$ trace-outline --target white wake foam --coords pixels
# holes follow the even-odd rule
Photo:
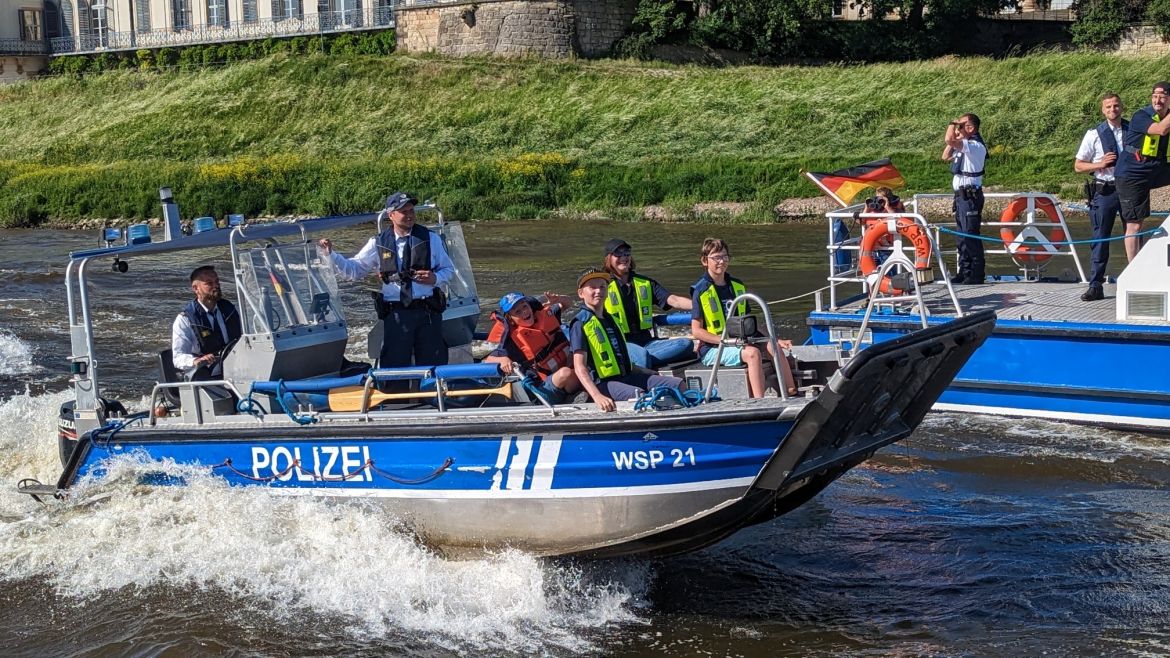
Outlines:
[[[29,344],[7,329],[0,328],[0,375],[11,375],[31,372],[36,369],[33,363],[33,349]]]
[[[350,620],[352,634],[374,638],[403,633],[420,634],[447,648],[529,652],[535,645],[577,652],[594,648],[599,627],[636,620],[653,575],[647,564],[559,565],[511,551],[465,561],[447,560],[416,544],[409,534],[377,507],[278,496],[261,487],[230,487],[219,478],[171,465],[162,469],[127,458],[114,462],[105,481],[81,483],[69,500],[45,507],[15,494],[0,495],[0,572],[11,578],[36,578],[49,580],[60,594],[86,598],[127,587],[192,587],[223,590],[265,614],[330,616]],[[0,479],[9,492],[18,478],[32,476],[50,483],[59,472],[53,428],[57,409],[65,394],[18,397],[0,404],[0,414],[16,420],[0,430]],[[137,484],[143,472],[161,470],[186,479],[187,486],[159,487]]]

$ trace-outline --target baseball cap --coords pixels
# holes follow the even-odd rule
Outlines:
[[[396,211],[408,204],[417,204],[417,198],[408,193],[399,191],[388,197],[384,208],[389,211]]]
[[[627,249],[631,249],[630,244],[619,238],[613,238],[606,243],[605,247],[604,256],[607,256],[623,248]]]
[[[1152,92],[1157,90],[1162,89],[1164,93],[1170,94],[1170,82],[1161,81],[1153,85]]]
[[[577,285],[578,289],[583,288],[585,283],[593,279],[601,279],[606,282],[611,281],[611,275],[607,272],[593,268],[588,268],[579,275]]]
[[[509,292],[501,297],[499,303],[499,307],[502,312],[507,313],[511,311],[518,303],[528,300],[529,298],[521,293],[517,292]]]

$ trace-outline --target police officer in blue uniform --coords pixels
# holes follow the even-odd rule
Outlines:
[[[172,364],[189,380],[219,379],[222,374],[222,351],[241,336],[242,329],[240,317],[234,304],[222,297],[219,279],[213,266],[207,265],[194,269],[190,275],[191,289],[195,296],[176,317],[172,327]]]
[[[1101,110],[1105,120],[1086,132],[1075,157],[1074,168],[1076,172],[1091,174],[1092,178],[1086,186],[1094,239],[1103,241],[1093,243],[1089,287],[1080,298],[1085,301],[1096,301],[1104,298],[1103,288],[1111,243],[1106,241],[1112,234],[1116,218],[1120,211],[1120,200],[1116,190],[1114,166],[1122,152],[1122,145],[1130,123],[1122,117],[1123,108],[1121,100],[1117,94],[1109,93],[1102,97]]]
[[[345,279],[354,280],[376,271],[382,283],[380,298],[376,299],[379,317],[383,320],[384,334],[379,360],[380,367],[397,367],[415,365],[445,365],[448,361],[448,350],[442,336],[441,328],[445,299],[440,287],[448,283],[454,275],[454,266],[439,235],[416,223],[414,209],[416,198],[404,192],[398,192],[388,197],[384,211],[392,225],[369,240],[353,258],[347,258],[333,251],[331,241],[325,238],[318,243],[330,255],[335,268]]]
[[[1140,239],[1137,235],[1141,230],[1142,223],[1150,214],[1150,191],[1154,188],[1170,185],[1170,167],[1167,163],[1167,143],[1170,138],[1170,82],[1157,82],[1152,89],[1151,104],[1136,111],[1130,120],[1129,128],[1125,132],[1124,146],[1115,168],[1116,185],[1120,203],[1122,220],[1125,224],[1125,247],[1128,259],[1132,261],[1140,249]]]
[[[984,246],[980,238],[982,215],[984,204],[983,179],[987,150],[980,133],[980,118],[969,112],[948,125],[944,138],[945,144],[941,159],[950,161],[953,176],[952,185],[954,192],[954,212],[959,231],[971,237],[961,237],[958,242],[959,262],[959,272],[950,280],[954,284],[982,284],[985,278]]]

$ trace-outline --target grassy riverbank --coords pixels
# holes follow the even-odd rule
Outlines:
[[[391,188],[408,188],[438,199],[457,217],[521,217],[558,209],[581,211],[659,204],[677,209],[708,200],[751,203],[747,219],[766,220],[779,200],[817,194],[797,170],[840,167],[890,155],[916,191],[943,189],[950,176],[938,159],[944,123],[967,109],[981,114],[992,151],[988,182],[1002,187],[1073,191],[1077,183],[1070,164],[1082,132],[1098,119],[1096,98],[1102,90],[1118,90],[1130,109],[1147,101],[1150,82],[1170,75],[1165,60],[1078,53],[1037,55],[999,61],[979,58],[862,66],[705,68],[623,62],[461,60],[411,56],[277,57],[191,73],[117,72],[79,79],[59,78],[0,88],[0,224],[31,224],[63,218],[151,216],[157,214],[157,187],[172,185],[187,215],[322,213],[368,211]]]

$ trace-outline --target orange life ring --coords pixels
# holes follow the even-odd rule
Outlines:
[[[899,217],[895,221],[895,230],[911,242],[915,249],[915,271],[929,271],[932,251],[930,239],[925,229],[911,218]],[[859,268],[862,274],[867,276],[878,269],[875,249],[881,240],[887,237],[889,230],[889,221],[880,220],[870,224],[861,241],[859,255]],[[894,286],[889,276],[883,276],[878,289],[884,294],[901,295],[906,291]]]
[[[1012,245],[1016,243],[1018,235],[1011,227],[1005,226],[1000,229],[1000,236],[1006,248],[1019,264],[1027,263],[1038,264],[1049,260],[1053,254],[1045,249],[1025,243],[1017,244],[1013,252]],[[1051,242],[1066,242],[1066,234],[1057,220],[1059,216],[1056,208],[1051,200],[1041,197],[1034,198],[1036,211],[1043,212],[1050,222],[1044,224],[1033,224],[1038,227],[1047,227],[1052,229],[1048,237]],[[1005,209],[1000,218],[1000,222],[1016,222],[1022,213],[1027,213],[1028,197],[1017,197]]]

